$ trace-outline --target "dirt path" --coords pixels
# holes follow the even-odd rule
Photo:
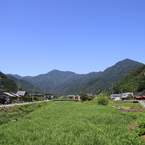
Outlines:
[[[0,105],[0,107],[9,107],[22,105],[28,104],[39,103],[47,101],[48,101],[50,100],[47,100],[43,101],[39,101],[33,102],[21,103],[9,104]]]

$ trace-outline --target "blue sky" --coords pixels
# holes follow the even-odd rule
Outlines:
[[[102,71],[118,62],[127,58],[143,63],[145,63],[145,0],[0,0],[0,60],[1,64],[0,71],[7,74],[7,73],[18,74],[22,76],[26,76],[28,75],[33,76],[46,73],[54,69],[57,69],[63,71],[72,71],[81,74],[85,74],[93,71],[97,72]]]

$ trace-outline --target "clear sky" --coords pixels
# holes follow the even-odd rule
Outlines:
[[[93,71],[97,72],[102,71],[118,62],[127,58],[143,63],[145,63],[145,0],[0,0],[0,71],[4,73],[18,74],[22,76],[33,76],[46,73],[54,69],[57,69],[63,71],[70,71],[81,74],[85,74]]]

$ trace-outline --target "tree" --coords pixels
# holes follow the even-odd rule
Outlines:
[[[109,104],[109,100],[107,96],[107,94],[103,94],[97,98],[97,103],[100,105],[108,105]]]
[[[86,93],[84,92],[80,92],[79,96],[80,94],[80,99],[83,101],[87,101],[88,99],[88,97]]]

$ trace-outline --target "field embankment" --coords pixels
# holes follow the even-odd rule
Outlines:
[[[137,114],[122,112],[108,105],[106,106],[98,105],[92,102],[77,103],[75,102],[60,102],[52,102],[40,108],[35,111],[30,113],[26,116],[20,120],[11,123],[0,125],[0,144],[7,145],[21,145],[25,144],[38,145],[47,145],[45,144],[54,145],[129,145],[141,145],[145,144],[141,138],[135,133],[129,132],[129,125],[134,123],[137,119]]]

